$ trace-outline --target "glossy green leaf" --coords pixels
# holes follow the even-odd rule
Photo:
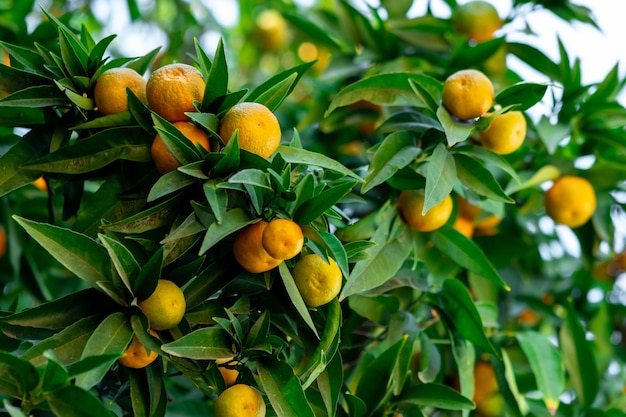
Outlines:
[[[82,353],[81,359],[85,359],[91,357],[101,355],[112,355],[111,359],[107,360],[104,364],[79,375],[76,378],[75,384],[85,389],[90,389],[99,382],[105,375],[107,371],[128,345],[133,337],[133,333],[127,317],[121,312],[110,315],[102,321],[89,338]]]
[[[255,98],[255,102],[262,104],[272,111],[275,111],[288,95],[293,89],[293,85],[298,78],[298,73],[294,73],[282,80]]]
[[[147,231],[154,230],[167,225],[172,222],[172,217],[179,212],[182,199],[180,195],[176,195],[171,198],[164,201],[136,214],[129,216],[114,223],[103,226],[104,229],[108,231],[128,233],[142,233]]]
[[[371,241],[377,244],[364,251],[366,258],[356,263],[341,292],[340,299],[376,288],[382,285],[395,275],[407,258],[411,250],[411,234],[407,229],[396,238],[390,238],[390,230],[391,224],[388,222],[380,224]]]
[[[28,417],[20,408],[13,405],[11,403],[6,397],[3,401],[3,405],[9,416],[10,417]]]
[[[469,270],[492,281],[504,289],[509,290],[509,287],[478,245],[450,226],[445,225],[432,234],[432,240],[436,248],[437,248],[460,266]]]
[[[369,165],[361,191],[364,194],[393,176],[397,171],[411,164],[422,152],[420,148],[416,146],[414,136],[405,131],[399,131],[386,136],[382,143],[376,150]]]
[[[77,386],[73,385],[69,385],[46,395],[47,402],[54,415],[58,417],[114,417],[113,412],[108,410],[102,401],[89,392],[84,390]]]
[[[174,356],[198,360],[214,360],[220,358],[233,357],[232,347],[232,341],[226,332],[221,327],[206,327],[191,332],[174,341],[162,345],[161,348],[164,352]]]
[[[220,38],[217,45],[211,66],[206,77],[206,85],[201,108],[203,111],[207,109],[210,104],[217,98],[226,94],[227,94],[228,80],[228,67],[225,55],[223,40]]]
[[[598,371],[597,363],[591,346],[586,337],[586,332],[580,320],[579,314],[571,303],[567,303],[567,315],[559,333],[559,343],[565,368],[583,406],[587,407],[591,407],[599,391],[600,385],[600,378]]]
[[[455,146],[451,151],[452,154],[462,154],[475,159],[480,160],[488,167],[496,168],[508,174],[513,179],[513,184],[517,184],[521,182],[517,172],[503,156],[496,154],[478,145],[466,144],[468,145],[463,145]]]
[[[36,388],[39,382],[39,376],[34,366],[27,361],[5,352],[0,351],[0,391],[14,397],[21,398],[28,397],[29,393]]]
[[[151,188],[147,198],[147,202],[152,202],[180,191],[189,186],[197,182],[198,180],[192,176],[186,175],[178,171],[171,171],[161,176]]]
[[[121,159],[142,162],[151,162],[150,145],[153,139],[148,137],[142,129],[134,127],[115,127],[97,133],[72,145],[61,148],[45,156],[33,160],[22,167],[27,169],[58,173],[77,174],[91,172],[104,167],[117,160]]]
[[[308,402],[300,382],[289,365],[272,357],[262,357],[257,363],[257,368],[261,385],[271,404],[278,417],[314,417],[315,415]]]
[[[120,242],[103,234],[99,234],[98,237],[109,254],[111,261],[115,267],[118,274],[128,291],[132,293],[134,280],[140,269],[139,263],[132,252]]]
[[[400,399],[400,403],[408,403],[426,407],[433,407],[438,409],[451,410],[471,410],[475,408],[474,402],[449,386],[436,383],[426,383],[412,386]]]
[[[467,288],[458,280],[454,278],[449,278],[444,281],[440,293],[441,307],[449,318],[451,324],[461,335],[464,339],[468,340],[485,351],[493,354],[495,356],[499,356],[490,341],[485,334],[481,318]]]
[[[219,187],[220,182],[216,180],[206,180],[203,185],[203,190],[208,203],[214,215],[217,222],[221,223],[227,211],[228,204],[228,193],[226,189]]]
[[[70,271],[93,287],[97,287],[97,281],[109,281],[112,265],[105,248],[94,240],[86,236],[65,228],[44,223],[39,223],[14,215],[13,217],[28,233],[36,241]]]
[[[516,337],[522,349],[528,360],[536,381],[538,388],[542,395],[543,400],[550,413],[554,414],[559,407],[560,397],[564,389],[564,369],[561,355],[557,349],[544,334],[529,330],[517,333]]]
[[[351,84],[339,91],[332,99],[331,103],[326,111],[326,116],[339,107],[350,105],[361,100],[365,100],[383,106],[414,106],[425,107],[425,105],[416,95],[409,82],[410,79],[417,83],[433,97],[440,97],[440,94],[442,86],[441,82],[427,75],[414,73],[400,73],[381,74],[362,79]]]
[[[32,159],[46,154],[50,146],[44,140],[33,140],[35,135],[41,132],[37,128],[30,133],[26,135],[7,151],[0,156],[0,197],[4,196],[14,190],[37,179],[41,174],[41,172],[30,170],[24,170],[20,169],[21,166]]]
[[[308,309],[296,285],[293,277],[290,271],[284,262],[279,264],[279,273],[288,295],[292,303],[297,311],[313,333],[319,338],[318,332]]]
[[[242,208],[235,208],[228,211],[224,216],[221,223],[212,223],[207,230],[200,249],[199,254],[201,255],[205,253],[224,238],[239,230],[255,221],[248,216]]]
[[[344,182],[337,183],[332,186],[325,189],[318,194],[302,202],[295,211],[293,220],[297,223],[303,225],[312,222],[334,206],[354,188],[356,182],[350,181],[346,181]]]
[[[48,360],[46,352],[51,351],[59,362],[65,365],[70,365],[80,360],[85,345],[93,332],[103,319],[104,315],[90,315],[76,321],[75,320],[57,333],[37,343],[25,351],[20,357],[31,362],[36,366],[43,364]],[[94,299],[89,301],[93,303]]]
[[[424,204],[421,215],[426,214],[430,209],[443,201],[451,192],[456,182],[457,174],[453,158],[446,148],[445,144],[439,144],[434,150],[428,162],[426,169],[426,182]]]
[[[490,170],[485,167],[481,162],[467,155],[461,154],[456,154],[453,159],[459,179],[464,184],[471,190],[478,194],[486,197],[492,200],[507,203],[512,203],[515,201],[506,194]]]
[[[21,69],[12,66],[0,65],[0,90],[11,94],[30,87],[39,86],[43,86],[54,87],[52,80],[36,73]],[[4,42],[0,42],[3,48],[21,53],[25,52],[20,47],[14,46],[10,46]],[[29,54],[33,52],[28,49]],[[39,57],[34,59],[40,59]]]
[[[454,120],[450,114],[443,105],[438,107],[436,115],[442,126],[447,140],[447,144],[451,147],[468,139],[475,127],[473,123],[468,122],[462,123]]]
[[[523,111],[527,110],[542,100],[547,90],[548,84],[542,84],[527,82],[520,82],[509,87],[499,92],[495,97],[495,101],[503,107],[513,106],[513,110]]]
[[[284,145],[280,145],[277,151],[287,163],[315,166],[323,168],[357,179],[361,182],[361,178],[354,172],[335,160],[329,157],[319,153],[310,151],[304,149],[291,147]]]
[[[409,79],[409,84],[424,105],[426,109],[428,109],[432,115],[435,115],[439,106],[440,98],[440,93],[435,96],[428,89],[432,84],[432,79],[428,79],[428,83],[424,85],[418,80],[413,79]]]
[[[26,107],[35,108],[55,106],[66,106],[70,104],[69,98],[55,86],[42,85],[44,86],[38,86],[28,87],[11,94],[9,96],[5,97],[0,100],[0,107]]]
[[[288,83],[289,88],[285,92],[285,96],[289,95],[297,85],[300,79],[313,64],[314,63],[304,63],[283,71],[273,76],[253,89],[246,97],[246,101],[258,102],[262,102],[266,100],[259,101],[262,96],[268,96],[268,91],[274,89],[274,86],[281,85],[284,80],[291,79],[291,82]],[[268,102],[270,110],[274,111],[281,103],[282,101],[278,101],[274,100],[272,104]]]

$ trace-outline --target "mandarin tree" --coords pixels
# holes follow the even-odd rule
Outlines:
[[[512,1],[506,13],[483,1],[447,1],[421,12],[410,0],[383,0],[364,7],[360,1],[236,1],[238,21],[228,23],[208,2],[159,1],[157,5],[128,0],[129,29],[111,36],[101,7],[118,7],[117,2],[50,1],[48,10],[23,0],[1,10],[0,49],[8,57],[0,67],[0,249],[0,415],[179,416],[377,417],[392,416],[626,416],[623,290],[625,110],[618,98],[624,83],[617,66],[599,83],[584,84],[580,62],[559,38],[558,60],[525,39],[534,34],[524,18],[538,12],[569,22],[597,26],[589,9],[569,1]],[[155,33],[136,44],[131,36],[148,22]],[[151,45],[161,32],[164,45]]]

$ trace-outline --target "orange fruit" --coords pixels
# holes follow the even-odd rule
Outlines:
[[[459,207],[459,215],[473,221],[478,217],[481,212],[481,207],[474,205],[469,202],[463,197],[461,195],[457,195],[457,200]]]
[[[453,12],[451,18],[451,24],[456,32],[466,36],[470,39],[477,42],[482,42],[493,38],[494,33],[502,26],[502,21],[499,16],[497,11],[493,5],[485,1],[479,0],[472,0],[458,6]]]
[[[123,356],[118,359],[119,363],[124,366],[137,369],[144,368],[154,362],[158,357],[158,352],[154,351],[148,351],[147,349],[136,336],[134,336],[129,346],[123,351]],[[149,331],[153,337],[158,337],[157,333],[152,328]]]
[[[146,102],[146,80],[137,72],[129,68],[122,67],[120,68],[114,68],[104,71],[97,80],[94,89],[94,99],[97,110],[104,115],[109,115],[118,113],[128,111],[128,98],[127,87],[143,102]]]
[[[158,330],[168,330],[178,325],[184,316],[186,308],[186,303],[184,295],[182,291],[174,282],[164,279],[160,279],[153,293],[146,299],[138,302],[138,305],[149,320],[151,328]]]
[[[475,364],[474,373],[474,382],[475,384],[473,400],[476,404],[476,408],[480,416],[498,417],[502,415],[504,404],[504,400],[500,393],[494,369],[490,363],[480,361]]]
[[[421,232],[429,232],[438,229],[446,223],[452,214],[453,208],[452,198],[448,195],[439,203],[431,208],[424,215],[422,212],[424,206],[425,198],[423,190],[405,190],[400,193],[398,200],[398,209],[402,217],[407,224],[414,229]]]
[[[32,184],[37,188],[42,191],[47,191],[47,185],[45,179],[42,177],[37,178],[39,179],[34,180]]]
[[[331,257],[328,264],[321,256],[314,254],[308,254],[299,259],[291,272],[297,287],[306,305],[310,307],[318,307],[327,304],[339,294],[342,284],[342,273],[337,263]]]
[[[157,133],[151,147],[151,152],[152,158],[158,171],[163,174],[176,170],[180,165],[167,148],[160,134]],[[173,126],[183,133],[184,136],[194,144],[199,144],[208,151],[211,150],[208,136],[206,132],[196,125],[190,122],[181,121],[179,122],[174,122]]]
[[[275,115],[263,104],[251,102],[243,102],[235,105],[225,114],[220,123],[219,128],[219,135],[226,144],[235,132],[238,131],[238,143],[240,148],[265,158],[268,158],[279,147],[281,138],[281,127]]]
[[[455,229],[467,237],[472,238],[474,231],[474,223],[469,219],[463,216],[459,215],[456,219],[453,225]]]
[[[235,238],[233,246],[233,253],[235,258],[240,265],[249,272],[254,273],[259,273],[268,271],[274,268],[280,264],[282,260],[274,258],[267,253],[262,243],[263,233],[269,222],[262,220],[255,223],[248,225],[239,231]]]
[[[201,103],[203,99],[206,85],[201,73],[193,66],[181,63],[175,63],[162,66],[154,71],[150,76],[146,85],[146,95],[148,104],[151,109],[160,116],[171,122],[184,121],[190,119],[184,112],[192,112],[196,111],[193,101]]]
[[[3,227],[0,226],[0,259],[2,259],[6,253],[7,251],[7,236],[5,231]]]
[[[490,215],[476,222],[474,226],[475,234],[477,236],[492,236],[498,233],[497,226],[501,223],[502,219],[496,215]]]
[[[487,129],[483,131],[479,131],[480,140],[483,146],[488,149],[497,154],[503,155],[511,153],[520,148],[523,143],[526,136],[527,126],[526,118],[522,112],[518,111],[510,111],[499,115],[494,118]]]
[[[448,77],[444,82],[442,92],[442,104],[451,115],[461,120],[468,120],[480,117],[486,113],[491,108],[493,104],[495,94],[493,85],[490,79],[483,73],[477,70],[471,69],[467,69],[457,71]]]
[[[262,235],[262,244],[264,248],[270,256],[276,259],[285,260],[293,258],[300,253],[304,244],[304,236],[301,227],[296,223],[291,220],[278,218],[269,222],[265,228]]]
[[[3,60],[4,65],[9,66],[11,65],[10,58],[10,57],[9,53],[5,51],[4,54],[4,62]]]
[[[236,384],[223,391],[218,397],[214,405],[214,417],[264,417],[266,413],[266,406],[260,393],[255,389],[245,384]]]
[[[544,195],[544,204],[547,214],[554,220],[556,224],[562,224],[574,228],[581,226],[587,222],[595,212],[596,206],[596,198],[595,191],[591,183],[584,178],[577,176],[569,175],[565,175],[556,180],[552,186]]]
[[[482,67],[489,76],[494,77],[501,77],[505,75],[507,70],[507,56],[508,52],[506,44],[502,44],[495,52],[482,63]]]
[[[232,369],[224,366],[218,366],[219,371],[222,376],[227,387],[234,385],[239,374],[239,373],[236,369]],[[232,358],[217,359],[216,362],[219,365],[223,365],[232,362],[234,358],[230,357]]]
[[[259,14],[255,21],[255,40],[262,49],[268,52],[276,52],[285,48],[289,41],[289,31],[287,23],[281,14],[276,10],[268,9]]]

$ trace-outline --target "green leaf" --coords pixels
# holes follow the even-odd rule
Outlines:
[[[41,386],[44,391],[51,391],[59,388],[67,384],[69,379],[69,374],[63,365],[63,364],[58,361],[51,352],[46,352],[47,361],[43,372],[41,375]]]
[[[426,107],[426,104],[419,100],[409,82],[411,80],[418,84],[434,98],[440,97],[442,85],[441,82],[429,76],[423,74],[409,73],[391,73],[387,74],[376,75],[362,79],[340,90],[333,98],[326,112],[326,116],[330,114],[336,108],[352,104],[361,100],[365,100],[381,106],[415,106]]]
[[[407,258],[411,250],[411,234],[404,225],[404,231],[396,237],[391,237],[391,219],[388,219],[381,223],[371,239],[376,245],[365,250],[366,257],[355,264],[350,275],[349,275],[340,295],[340,300],[346,297],[373,289],[382,285],[395,275]]]
[[[307,399],[299,380],[295,375],[291,367],[286,363],[272,357],[262,357],[257,363],[257,368],[261,385],[271,404],[278,417],[314,417],[315,415]]]
[[[509,290],[510,288],[502,278],[480,248],[471,240],[450,226],[445,225],[432,233],[432,240],[436,248],[437,248],[460,266],[469,270],[492,281],[504,289]]]
[[[283,71],[273,76],[269,79],[259,85],[251,91],[246,98],[246,101],[259,102],[261,96],[268,96],[268,91],[274,89],[276,85],[280,85],[285,80],[290,78],[293,80],[289,83],[289,87],[286,91],[283,99],[291,93],[296,86],[300,79],[304,74],[314,63],[304,63]],[[273,112],[281,103],[281,101],[274,101],[270,108]]]
[[[0,197],[1,197],[22,186],[30,183],[41,176],[41,172],[20,169],[21,165],[33,159],[46,154],[49,149],[49,145],[46,140],[34,140],[34,135],[42,132],[38,129],[33,129],[0,157]]]
[[[27,361],[19,358],[9,353],[0,351],[0,392],[5,393],[11,396],[19,398],[28,398],[31,391],[35,389],[39,382],[39,376],[34,366]]]
[[[164,352],[174,356],[198,360],[213,360],[233,356],[233,352],[231,348],[232,342],[227,332],[223,329],[219,327],[208,327],[199,329],[187,334],[176,340],[162,345],[161,348]]]
[[[70,271],[93,287],[97,287],[99,281],[109,282],[111,278],[111,262],[105,248],[94,240],[86,236],[68,229],[44,223],[39,223],[14,215],[13,217],[29,234],[36,241]]]
[[[159,279],[161,278],[161,271],[163,264],[164,250],[164,246],[160,246],[147,262],[144,263],[139,272],[133,285],[133,294],[140,300],[144,300],[150,296],[156,287]]]
[[[439,106],[436,113],[437,117],[441,124],[446,135],[447,143],[450,147],[467,140],[476,126],[472,123],[461,123],[454,120],[450,114],[445,108],[444,106]]]
[[[37,366],[47,361],[47,356],[48,352],[52,352],[57,361],[65,365],[69,365],[79,361],[88,339],[96,328],[102,321],[104,312],[100,315],[91,315],[87,312],[83,318],[76,321],[74,317],[83,317],[80,312],[76,313],[72,310],[67,310],[68,322],[67,326],[57,333],[37,343],[25,351],[21,356],[24,359],[30,361],[33,365]],[[98,299],[88,298],[90,305],[98,302]],[[102,307],[95,306],[94,309]],[[75,320],[70,323],[70,319]]]
[[[471,410],[475,408],[474,402],[449,386],[435,383],[426,383],[412,386],[400,397],[399,402],[413,404],[423,407],[432,407],[437,409],[452,410]]]
[[[204,93],[203,101],[201,107],[202,111],[206,111],[211,103],[217,98],[226,94],[227,94],[228,80],[228,68],[225,56],[224,46],[222,38],[220,36],[209,72],[206,79],[206,87]]]
[[[254,101],[266,106],[270,111],[275,111],[293,89],[293,85],[299,77],[297,73],[294,73],[282,80],[258,96]]]
[[[154,230],[167,225],[172,222],[172,217],[180,212],[182,198],[179,194],[171,198],[138,213],[125,218],[113,223],[102,226],[105,230],[109,231],[127,233],[142,233],[148,231]]]
[[[563,74],[558,65],[551,60],[547,55],[538,48],[527,44],[514,42],[507,42],[507,50],[511,53],[516,56],[536,70],[540,73],[545,74],[548,78],[559,81],[563,81]]]
[[[435,115],[439,106],[440,98],[440,94],[437,94],[437,96],[433,96],[433,94],[428,89],[432,84],[432,79],[428,79],[428,83],[424,85],[420,82],[413,79],[409,79],[409,84],[421,101],[430,112]]]
[[[11,94],[5,97],[0,100],[0,107],[24,107],[35,108],[57,106],[67,106],[71,103],[67,96],[55,86],[51,85],[38,86],[28,87]]]
[[[423,151],[415,145],[415,137],[406,131],[398,131],[386,136],[382,143],[376,150],[368,167],[361,193],[364,194],[391,177],[399,170],[405,167],[415,160]]]
[[[469,144],[456,146],[450,150],[453,155],[462,154],[482,161],[485,165],[500,169],[509,175],[513,179],[514,183],[519,184],[521,181],[516,170],[511,165],[503,156],[494,153],[484,148],[485,147]]]
[[[0,90],[10,94],[32,87],[43,86],[54,87],[52,80],[41,75],[11,66],[0,65]],[[19,47],[9,46],[5,42],[0,42],[0,45],[7,50],[17,48],[21,52],[23,51]],[[29,54],[33,52],[28,49]]]
[[[553,165],[544,165],[535,171],[528,173],[530,175],[524,175],[523,179],[517,184],[510,184],[506,189],[506,193],[511,194],[526,189],[536,187],[545,182],[550,180],[554,180],[561,176],[561,172],[560,169]]]
[[[449,278],[444,281],[440,293],[441,306],[449,319],[451,324],[461,335],[464,339],[468,340],[485,351],[497,356],[498,354],[484,332],[482,320],[467,288],[460,281],[455,278]]]
[[[86,67],[88,58],[88,54],[85,47],[80,43],[73,33],[65,28],[61,27],[59,29],[59,44],[61,53],[61,57],[69,75],[74,76],[84,75],[86,71]]]
[[[256,219],[251,219],[242,208],[235,208],[226,212],[221,223],[212,223],[208,228],[202,243],[199,253],[201,255],[205,253],[224,238],[237,231],[249,224],[253,223]]]
[[[355,185],[354,181],[348,181],[335,184],[331,187],[328,187],[323,191],[316,195],[302,202],[297,208],[293,220],[297,223],[302,225],[310,223],[319,217],[335,205],[352,190]]]
[[[269,174],[258,169],[249,168],[251,169],[243,169],[235,173],[228,178],[228,183],[241,184],[248,184],[257,187],[264,188],[269,190],[273,190],[271,183],[270,184]]]
[[[53,413],[58,417],[114,417],[114,414],[105,407],[104,403],[89,392],[84,390],[77,386],[73,385],[68,385],[47,395],[46,399],[49,406]]]
[[[514,203],[515,201],[506,194],[490,170],[485,167],[482,163],[470,156],[463,154],[455,154],[453,160],[459,180],[471,190],[478,194],[486,197],[492,200],[507,203]]]
[[[219,187],[220,182],[216,180],[206,180],[203,185],[203,190],[208,203],[218,223],[222,223],[223,220],[228,208],[228,193],[226,189]]]
[[[292,303],[304,321],[317,337],[320,338],[312,318],[306,305],[297,287],[289,269],[285,263],[281,262],[279,265],[279,272],[284,286]]]
[[[3,401],[4,407],[10,417],[28,417],[27,414],[23,413],[23,411],[18,407],[13,406],[9,400],[9,399],[5,398]]]
[[[285,145],[280,145],[277,151],[287,163],[298,164],[321,167],[362,181],[362,179],[354,172],[335,160],[322,154],[299,148],[290,147]]]
[[[564,364],[573,386],[576,391],[581,402],[584,407],[591,407],[599,392],[600,378],[598,371],[597,362],[590,344],[586,338],[586,332],[582,324],[578,313],[570,301],[566,306],[567,315],[559,333],[559,346],[560,346]]]
[[[117,358],[121,356],[124,350],[129,344],[133,336],[133,332],[131,328],[127,317],[121,311],[110,315],[102,321],[92,334],[86,344],[82,354],[81,359],[102,355],[114,355],[101,366],[81,374],[76,377],[75,385],[87,390],[96,385],[105,375],[108,370]]]
[[[201,160],[202,159],[202,155],[193,143],[178,129],[174,125],[153,112],[152,116],[155,128],[169,152],[180,165],[184,165]],[[150,138],[150,143],[152,143],[153,138]]]
[[[543,84],[527,82],[520,82],[509,87],[499,92],[495,98],[495,102],[503,107],[514,106],[510,109],[514,110],[523,111],[527,110],[542,100],[549,84]]]
[[[424,205],[422,211],[422,215],[426,214],[430,209],[443,201],[451,192],[456,182],[457,175],[453,157],[447,150],[445,144],[439,144],[434,150],[428,162],[426,169],[426,181]]]
[[[139,262],[135,258],[134,254],[125,246],[120,242],[108,236],[99,233],[98,237],[109,254],[110,258],[118,273],[122,281],[125,285],[128,291],[133,295],[133,287],[134,279],[140,268]]]
[[[553,416],[559,406],[560,397],[563,392],[564,386],[564,373],[562,357],[557,349],[546,336],[538,332],[529,330],[517,333],[516,337],[522,349],[528,360],[536,381],[539,392],[542,394],[544,403]]]
[[[78,174],[91,172],[104,167],[117,160],[121,159],[142,162],[148,162],[152,160],[150,149],[152,139],[141,129],[137,127],[115,127],[94,134],[71,145],[63,147],[49,154],[31,161],[22,166],[27,169],[58,173]]]

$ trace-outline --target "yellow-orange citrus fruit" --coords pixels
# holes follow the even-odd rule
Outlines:
[[[484,147],[497,154],[503,155],[512,153],[521,147],[526,136],[527,126],[526,118],[522,112],[518,111],[510,111],[499,115],[494,118],[487,129],[479,132],[480,141]]]
[[[94,99],[97,109],[101,114],[108,115],[128,111],[128,98],[127,87],[143,102],[146,102],[146,80],[137,72],[129,68],[122,67],[120,68],[114,68],[104,71],[97,80],[94,89]]]
[[[235,132],[238,131],[238,143],[240,148],[256,154],[266,158],[270,156],[279,147],[281,138],[281,130],[279,122],[275,115],[263,104],[251,102],[243,102],[237,104],[227,111],[220,123],[219,128],[219,135],[226,144]]]
[[[444,82],[442,92],[442,104],[451,115],[461,120],[470,120],[482,116],[492,107],[494,99],[494,88],[490,79],[483,73],[474,69],[466,69],[457,71],[448,77]]]
[[[174,282],[164,279],[160,279],[153,293],[146,299],[138,302],[138,305],[149,320],[151,328],[158,330],[168,330],[178,325],[184,316],[186,308],[186,303],[184,295],[182,291]]]
[[[47,185],[45,179],[42,177],[37,178],[39,179],[34,180],[32,184],[37,188],[42,191],[47,191]]]
[[[331,53],[328,49],[322,46],[317,46],[310,42],[302,42],[298,47],[297,54],[300,59],[305,62],[309,62],[317,60],[311,68],[314,73],[318,74],[322,72],[327,68],[329,63],[330,63]]]
[[[215,402],[214,409],[214,417],[264,417],[266,413],[266,406],[260,393],[255,389],[245,384],[236,384],[226,389],[220,394]]]
[[[473,399],[476,404],[476,408],[480,415],[492,417],[501,416],[504,404],[503,398],[499,391],[497,380],[494,369],[490,363],[480,361],[475,364],[474,373],[474,380],[475,386]]]
[[[0,259],[3,258],[6,253],[7,249],[7,238],[6,233],[3,227],[0,227]]]
[[[167,148],[160,134],[157,133],[151,147],[151,152],[152,158],[157,169],[162,174],[164,174],[176,170],[180,165]],[[182,121],[178,122],[174,122],[173,126],[177,128],[182,134],[194,144],[199,144],[209,152],[211,149],[207,133],[196,125],[190,122]]]
[[[195,112],[194,101],[201,103],[203,99],[206,85],[201,73],[194,67],[190,65],[181,63],[176,63],[163,66],[157,69],[150,75],[146,87],[146,95],[148,104],[151,109],[160,116],[171,122],[182,121],[190,119],[185,112]]]
[[[222,376],[227,387],[234,385],[239,374],[239,372],[235,369],[230,368],[225,366],[218,366],[218,370]],[[233,360],[232,356],[231,358],[217,359],[216,362],[219,365],[230,364]]]
[[[5,51],[4,54],[4,62],[3,60],[4,65],[9,66],[10,66],[10,57],[9,53]]]
[[[249,272],[254,273],[259,273],[268,271],[274,268],[280,264],[282,260],[274,258],[268,254],[263,245],[262,240],[263,233],[269,222],[262,220],[255,223],[248,225],[238,232],[235,238],[233,246],[233,253],[235,258],[240,265]]]
[[[260,13],[256,19],[255,23],[256,29],[256,40],[262,49],[269,52],[276,52],[281,50],[287,46],[290,37],[287,23],[281,14],[277,10],[269,9]]]
[[[455,220],[453,227],[458,231],[470,239],[473,235],[474,231],[474,225],[473,221],[463,216],[459,215]]]
[[[506,44],[502,44],[495,52],[482,63],[482,66],[486,73],[487,74],[492,77],[501,77],[505,75],[507,71],[507,54],[508,52]]]
[[[502,218],[494,214],[483,218],[475,222],[474,227],[476,237],[477,236],[492,236],[498,233],[497,226],[502,222]]]
[[[291,220],[278,218],[270,221],[264,230],[262,236],[262,242],[263,246],[269,255],[276,259],[286,260],[294,257],[301,252],[304,242],[304,237],[302,229],[298,224]]]
[[[502,26],[502,21],[499,16],[497,11],[493,5],[485,1],[479,0],[472,0],[457,7],[453,12],[451,19],[451,23],[455,31],[468,37],[468,38],[477,42],[482,42],[493,38],[494,33]]]
[[[328,263],[320,256],[316,254],[307,254],[298,260],[292,272],[293,277],[297,287],[306,305],[310,307],[316,307],[327,304],[339,294],[342,284],[342,273],[338,265],[334,259],[330,258]]]
[[[158,357],[158,352],[154,351],[148,351],[146,347],[142,344],[138,338],[134,336],[129,346],[123,351],[123,356],[118,359],[119,363],[124,366],[137,369],[146,367],[156,360]],[[149,331],[153,337],[158,337],[157,333],[151,328]]]
[[[584,178],[577,176],[569,175],[565,175],[556,180],[552,186],[546,193],[544,197],[544,204],[547,214],[554,220],[556,224],[562,224],[574,228],[581,226],[587,222],[595,212],[596,206],[596,198],[595,191],[591,183]]]
[[[431,208],[424,214],[422,214],[425,200],[425,196],[423,190],[405,190],[400,193],[398,200],[398,209],[402,217],[407,224],[414,229],[421,232],[429,232],[438,229],[446,223],[452,214],[453,208],[453,201],[449,194],[439,203]]]
[[[459,208],[459,215],[473,221],[478,217],[481,212],[481,207],[474,205],[469,202],[463,197],[461,195],[457,195],[457,200]]]

